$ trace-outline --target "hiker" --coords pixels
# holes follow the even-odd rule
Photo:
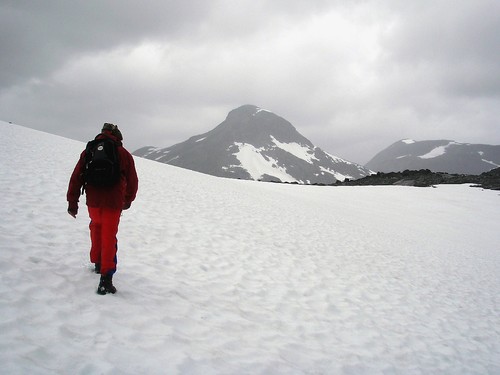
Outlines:
[[[90,141],[80,157],[71,176],[67,193],[68,213],[76,219],[78,212],[78,203],[80,194],[86,193],[86,203],[91,221],[89,226],[91,239],[90,260],[95,266],[95,272],[101,275],[97,293],[103,295],[117,292],[111,281],[116,270],[117,236],[119,222],[122,211],[130,208],[131,204],[135,199],[138,187],[138,180],[132,155],[122,145],[122,135],[117,126],[110,123],[104,123],[101,133],[96,136],[94,141]],[[100,164],[107,166],[103,168],[94,167]]]

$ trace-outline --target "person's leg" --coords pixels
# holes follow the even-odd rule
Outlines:
[[[100,259],[101,267],[101,275],[113,275],[116,270],[117,259],[116,255],[117,251],[117,237],[118,228],[121,212],[121,210],[116,210],[105,208],[103,207],[101,217],[101,255]]]
[[[90,262],[96,264],[100,264],[101,260],[102,237],[101,230],[102,226],[101,215],[101,209],[93,207],[88,207],[89,216],[91,220],[89,225],[91,242],[90,257]]]

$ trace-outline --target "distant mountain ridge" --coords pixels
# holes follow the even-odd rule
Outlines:
[[[397,142],[380,152],[366,164],[366,167],[377,172],[395,172],[407,170],[413,170],[428,169],[434,172],[440,172],[466,174],[477,175],[491,170],[500,167],[500,145],[490,145],[480,144],[460,143],[450,140],[438,140],[416,141],[409,139],[405,139]]]
[[[316,147],[296,130],[291,123],[276,114],[253,105],[244,105],[229,112],[225,120],[209,132],[192,137],[181,143],[166,148],[144,147],[133,152],[134,155],[208,174],[221,177],[255,180],[289,182],[295,182],[307,184],[329,184],[346,179],[357,179],[368,175],[372,172],[362,166],[331,155]]]

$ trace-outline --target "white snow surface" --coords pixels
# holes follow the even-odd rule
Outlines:
[[[500,374],[500,230],[500,193],[461,185],[443,185],[436,188],[388,187],[323,187],[262,183],[214,177],[136,157],[140,186],[136,202],[122,216],[119,233],[118,270],[113,280],[119,292],[101,297],[95,293],[98,282],[89,262],[88,216],[83,202],[76,220],[66,214],[65,194],[69,177],[84,143],[0,122],[0,374]]]

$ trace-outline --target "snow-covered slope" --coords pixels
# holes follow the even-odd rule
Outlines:
[[[467,174],[473,174],[477,175],[490,170],[500,167],[500,145],[492,145],[461,143],[449,140],[416,141],[409,139],[404,139],[393,144],[379,153],[365,165],[372,170],[382,172],[394,172],[408,170],[413,170],[428,169],[434,172],[441,172]]]
[[[369,175],[371,171],[359,165],[331,155],[316,147],[283,118],[271,112],[252,105],[245,105],[231,111],[223,122],[209,132],[195,136],[183,142],[167,148],[147,147],[134,151],[134,155],[216,176],[243,179],[290,182],[297,182],[307,184],[332,184],[338,180],[355,179]]]
[[[210,176],[143,159],[136,159],[140,182],[138,198],[130,210],[123,213],[119,234],[118,271],[115,277],[118,294],[103,296],[95,294],[98,279],[88,263],[88,220],[83,203],[76,221],[66,213],[65,193],[69,177],[83,143],[0,122],[0,374],[404,374],[500,374],[500,315],[499,243],[500,201],[499,192],[461,186],[440,186],[436,188],[381,187],[322,187],[256,183]]]

